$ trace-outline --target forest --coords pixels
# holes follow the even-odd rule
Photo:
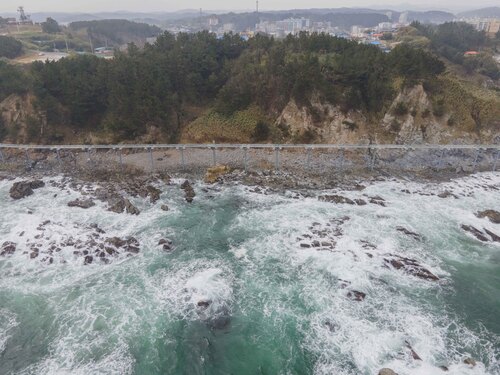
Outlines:
[[[90,55],[79,55],[56,62],[35,63],[26,71],[0,61],[0,100],[13,93],[31,92],[36,96],[36,108],[45,114],[48,125],[53,124],[113,133],[116,140],[134,139],[145,133],[149,124],[157,127],[173,142],[177,141],[181,126],[189,121],[189,111],[193,106],[211,108],[223,118],[253,106],[272,117],[279,113],[292,98],[298,105],[308,107],[313,94],[345,111],[358,110],[375,119],[394,100],[397,90],[420,83],[431,82],[446,69],[438,55],[441,51],[438,36],[434,37],[432,52],[402,43],[387,54],[376,47],[324,34],[301,34],[278,40],[260,34],[246,41],[234,34],[226,34],[221,39],[206,31],[193,34],[161,34],[154,44],[147,44],[141,49],[130,43],[126,51],[116,51],[114,59],[106,60]]]

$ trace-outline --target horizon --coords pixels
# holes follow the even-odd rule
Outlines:
[[[459,3],[449,0],[439,3],[439,6],[429,0],[425,2],[404,2],[387,0],[382,4],[373,4],[373,0],[360,1],[353,5],[339,1],[333,2],[322,0],[308,3],[308,7],[300,6],[304,2],[295,0],[282,5],[282,1],[275,0],[267,2],[259,1],[259,10],[263,12],[270,11],[349,8],[350,9],[367,9],[380,10],[385,9],[397,11],[407,10],[412,11],[444,11],[453,13],[497,6],[497,4],[488,0],[476,2],[472,5]],[[121,4],[119,9],[109,6],[97,1],[75,1],[70,4],[61,5],[58,0],[46,0],[42,8],[39,1],[32,0],[22,2],[27,14],[38,13],[52,13],[56,14],[65,13],[145,13],[171,13],[194,12],[204,8],[200,2],[190,2],[182,7],[178,7],[172,2],[161,2],[157,0],[148,0],[139,4],[134,1],[127,1]],[[235,7],[232,3],[225,4],[226,0],[210,1],[210,7],[203,11],[207,13],[250,12],[255,9],[255,1],[241,3]],[[15,14],[20,1],[4,0],[0,6],[0,14]]]

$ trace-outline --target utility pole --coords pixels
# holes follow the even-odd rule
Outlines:
[[[88,32],[89,40],[90,41],[91,53],[94,54],[94,49],[91,36],[90,32]]]

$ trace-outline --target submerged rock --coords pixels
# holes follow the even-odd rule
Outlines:
[[[354,290],[347,292],[347,297],[356,301],[362,301],[365,299],[366,295],[366,293]]]
[[[320,201],[339,204],[344,204],[355,205],[356,203],[355,201],[343,196],[337,195],[323,195],[318,198],[319,200]]]
[[[33,190],[45,186],[44,182],[40,180],[34,180],[32,181],[22,181],[14,183],[9,192],[11,198],[17,200],[33,194]]]
[[[12,255],[16,250],[17,245],[13,242],[8,241],[4,242],[0,248],[0,256]]]
[[[488,210],[481,211],[476,213],[476,216],[479,218],[488,218],[491,222],[496,224],[500,224],[500,212],[493,210],[490,209]]]
[[[66,204],[70,207],[77,207],[85,209],[87,209],[93,206],[95,206],[95,204],[92,199],[85,199],[79,200],[81,199],[78,199],[71,201]]]
[[[161,210],[165,211],[169,211],[169,209],[168,205],[164,204],[160,206]]]
[[[470,233],[479,240],[483,242],[489,242],[490,240],[485,233],[471,225],[466,225],[465,224],[461,225],[461,227],[463,230]],[[497,236],[492,233],[493,232],[487,231],[491,233],[495,236]]]
[[[158,243],[159,246],[163,246],[162,247],[165,252],[169,252],[173,251],[172,244],[173,244],[172,240],[168,239],[160,239]]]
[[[396,229],[396,230],[405,234],[419,241],[423,240],[422,239],[421,235],[420,235],[405,228],[401,226],[398,226]]]

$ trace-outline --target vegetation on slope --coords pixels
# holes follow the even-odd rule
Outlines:
[[[69,23],[69,29],[76,32],[79,31],[84,30],[88,33],[100,43],[104,45],[107,41],[110,45],[119,45],[135,39],[140,39],[144,40],[147,38],[159,35],[162,31],[158,27],[142,23],[134,22],[126,20],[111,19],[109,20],[81,21]]]
[[[416,48],[406,43],[400,44],[387,54],[376,47],[322,34],[301,34],[280,40],[260,35],[245,41],[236,35],[227,34],[221,39],[207,32],[174,35],[167,33],[161,35],[153,45],[147,44],[142,50],[130,43],[127,52],[117,52],[111,61],[87,55],[69,57],[56,62],[34,63],[28,74],[0,64],[0,78],[11,83],[0,86],[0,98],[30,89],[36,97],[36,110],[44,115],[45,129],[72,128],[74,132],[87,131],[105,135],[113,141],[135,140],[144,135],[152,128],[160,130],[164,141],[186,140],[199,142],[211,140],[241,142],[281,138],[273,123],[290,101],[307,110],[318,125],[324,117],[311,102],[311,98],[339,109],[344,113],[358,111],[369,123],[377,124],[389,109],[399,91],[422,83],[431,95],[436,114],[453,111],[457,120],[474,118],[472,106],[467,106],[467,116],[454,108],[472,97],[466,85],[443,75],[445,65],[436,54],[445,52],[439,47],[441,38],[428,31],[425,37],[417,24],[409,30],[408,37],[421,37],[429,41],[426,48]],[[479,123],[489,125],[494,108],[482,105]],[[449,47],[459,50],[470,46],[460,40],[456,43],[452,40]],[[196,120],[192,108],[202,109],[205,114]],[[458,94],[457,99],[449,97],[448,87]],[[475,95],[481,103],[489,102],[485,98]],[[46,142],[51,140],[34,138],[30,141]],[[496,96],[490,103],[499,103]],[[464,35],[466,42],[472,36]]]

